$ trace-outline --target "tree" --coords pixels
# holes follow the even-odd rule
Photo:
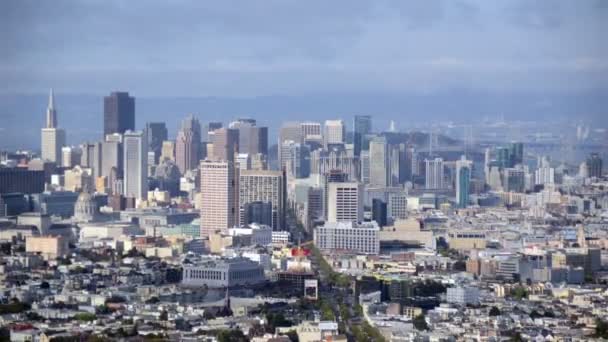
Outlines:
[[[596,321],[595,337],[604,339],[608,339],[608,322],[602,320],[598,318]]]
[[[217,339],[218,337],[218,342],[247,342],[248,340],[244,333],[240,330],[234,329],[236,330],[221,330],[218,334]]]
[[[42,281],[40,287],[42,289],[48,289],[50,288],[50,284],[46,281]]]
[[[159,320],[163,321],[167,321],[168,319],[168,312],[166,310],[162,310],[164,311],[161,311],[159,318]]]
[[[490,309],[489,314],[489,316],[497,316],[501,315],[501,311],[495,306],[494,306]]]
[[[425,317],[423,314],[420,314],[413,319],[413,324],[416,329],[421,331],[424,330],[428,330],[428,326],[426,322]]]
[[[512,296],[518,300],[520,300],[528,297],[528,292],[522,287],[517,287],[511,292]]]
[[[95,314],[87,313],[89,312],[82,312],[84,313],[79,313],[74,316],[74,320],[75,319],[79,321],[83,321],[88,322],[93,321],[97,318]]]
[[[519,332],[515,332],[515,334],[511,337],[510,342],[523,342],[525,341],[521,335],[521,333]]]
[[[535,310],[532,310],[529,316],[530,316],[531,319],[535,319],[538,318],[543,317],[542,315]]]

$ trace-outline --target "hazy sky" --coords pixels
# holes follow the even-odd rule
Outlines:
[[[0,6],[0,93],[42,93],[52,86],[59,92],[104,94],[113,89],[126,89],[138,95],[235,96],[326,93],[388,92],[423,93],[454,89],[467,89],[497,92],[532,92],[569,93],[608,89],[608,1],[530,1],[433,1],[279,0],[233,1],[56,1],[2,0]]]

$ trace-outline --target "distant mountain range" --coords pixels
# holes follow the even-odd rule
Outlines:
[[[281,123],[287,121],[310,120],[322,121],[331,118],[343,118],[351,126],[354,114],[372,114],[375,132],[388,129],[390,119],[394,120],[398,131],[418,130],[435,121],[452,121],[458,123],[476,123],[486,118],[493,119],[502,117],[506,120],[569,121],[591,123],[597,125],[608,125],[608,93],[597,92],[571,95],[557,95],[485,94],[470,92],[456,91],[451,92],[420,95],[404,94],[342,94],[287,96],[270,96],[246,98],[192,97],[142,97],[132,93],[136,98],[136,124],[139,129],[148,121],[166,121],[170,136],[174,136],[181,120],[189,113],[194,113],[202,122],[219,121],[226,123],[238,117],[251,117],[257,119],[259,124],[269,126],[272,142]],[[0,95],[0,148],[22,148],[38,149],[40,142],[40,129],[44,123],[48,94],[22,95]],[[60,126],[67,130],[69,144],[102,139],[103,126],[103,95],[80,95],[56,93],[56,105]]]

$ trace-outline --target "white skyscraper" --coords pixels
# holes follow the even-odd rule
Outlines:
[[[272,211],[272,228],[275,230],[282,230],[283,226],[284,206],[283,200],[284,196],[283,174],[281,171],[263,170],[240,170],[239,185],[239,201],[241,217],[244,217],[244,210],[247,203],[258,202],[271,203]],[[243,225],[242,219],[240,224]]]
[[[41,133],[41,159],[51,161],[61,165],[62,158],[61,149],[65,145],[66,141],[65,131],[57,127],[57,113],[54,104],[54,95],[52,89],[51,89],[49,97],[49,102],[46,114],[46,127],[42,128]]]
[[[389,168],[388,153],[388,149],[386,139],[383,137],[376,137],[371,140],[369,145],[370,171],[370,177],[369,184],[373,187],[388,187],[388,172]]]
[[[325,145],[334,144],[341,144],[345,142],[345,138],[346,134],[345,126],[343,120],[326,120],[325,123],[324,133],[324,137]]]
[[[444,189],[444,164],[442,158],[436,158],[431,160],[427,159],[425,160],[426,166],[425,189]]]
[[[363,218],[363,186],[357,182],[332,182],[328,184],[328,222],[361,222]]]
[[[217,230],[225,230],[233,227],[238,224],[239,205],[238,204],[238,190],[239,170],[234,166],[233,162],[227,161],[215,161],[205,160],[200,162],[201,201],[200,205],[201,209],[200,217],[201,231],[201,237],[207,237]]]
[[[123,154],[123,158],[124,196],[138,199],[142,199],[147,196],[148,186],[147,173],[148,169],[147,164],[147,139],[144,132],[138,131],[126,131],[123,137],[123,145],[124,149]]]

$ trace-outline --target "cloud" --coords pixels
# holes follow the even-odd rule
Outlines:
[[[352,90],[417,91],[421,84],[434,89],[457,87],[505,90],[511,89],[577,91],[582,87],[606,87],[606,64],[608,48],[602,33],[608,31],[608,11],[599,1],[487,1],[477,0],[443,1],[320,1],[271,0],[261,2],[239,1],[68,1],[62,0],[47,2],[9,0],[0,2],[0,39],[4,45],[0,53],[0,92],[36,92],[52,86],[65,91],[98,92],[119,87],[134,89],[143,94],[157,94],[163,83],[165,91],[188,95],[210,94],[229,96],[308,92],[332,92]]]

